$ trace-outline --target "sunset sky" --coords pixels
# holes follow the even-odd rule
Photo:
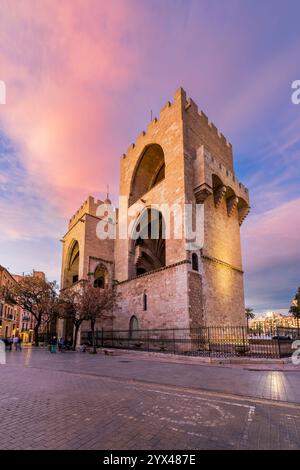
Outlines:
[[[150,110],[156,115],[167,100],[172,100],[176,89],[181,85],[199,106],[233,144],[236,175],[249,188],[252,210],[242,227],[243,258],[245,274],[246,303],[257,311],[287,309],[300,280],[300,107],[291,103],[291,83],[300,77],[300,1],[217,0],[202,1],[174,0],[0,0],[0,79],[7,84],[7,103],[0,106],[0,263],[14,273],[30,272],[33,268],[45,271],[49,279],[59,279],[61,250],[60,239],[66,230],[67,220],[89,194],[103,199],[109,183],[112,200],[118,202],[119,158],[150,121]]]

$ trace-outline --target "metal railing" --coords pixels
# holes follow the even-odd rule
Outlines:
[[[126,330],[96,330],[95,335],[96,343],[97,347],[103,347],[136,350],[193,356],[222,357],[242,357],[275,358],[287,357],[292,354],[291,345],[293,337],[288,333],[280,332],[276,327],[267,331],[255,330],[251,330],[247,331],[247,328],[242,326],[214,326],[212,327],[203,327],[192,329],[159,329],[137,330],[130,331]],[[92,336],[90,331],[83,331],[81,334],[81,344],[92,345]]]

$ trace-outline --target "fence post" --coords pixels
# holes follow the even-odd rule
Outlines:
[[[210,328],[211,327],[207,326],[207,332],[208,344],[208,348],[209,358],[210,356]]]
[[[175,331],[173,328],[173,353],[176,354],[176,350],[175,337]]]
[[[281,357],[281,351],[280,344],[279,333],[278,326],[276,326],[276,333],[277,339],[278,351],[278,355],[280,359]]]
[[[149,328],[147,331],[147,345],[148,353],[150,349],[149,338]]]
[[[246,327],[242,326],[242,330],[243,346],[243,352],[244,354],[246,350],[245,341],[245,328]]]
[[[102,326],[101,335],[101,346],[102,348],[104,344],[104,340],[103,342],[104,338],[104,333],[103,328]]]

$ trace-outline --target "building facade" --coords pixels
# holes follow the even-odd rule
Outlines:
[[[240,227],[249,210],[249,191],[236,179],[233,162],[232,146],[191,99],[187,98],[184,90],[180,88],[176,93],[173,103],[168,102],[162,109],[158,118],[151,121],[146,132],[142,132],[121,158],[119,209],[113,214],[109,209],[110,200],[98,201],[90,196],[69,222],[68,231],[62,240],[63,246],[61,288],[68,288],[83,280],[89,279],[97,287],[114,286],[114,306],[110,320],[104,327],[118,330],[158,328],[191,328],[207,325],[245,325],[243,276],[240,238]],[[108,238],[99,237],[99,226],[107,230]],[[185,227],[188,214],[190,218],[191,234]]]
[[[31,343],[34,338],[34,328],[36,321],[33,315],[29,312],[23,309],[20,309],[19,322],[19,327],[18,331],[23,343]],[[45,272],[33,270],[30,276],[41,279],[44,281],[46,280]],[[24,277],[24,275],[15,275],[14,273],[13,277],[16,282],[20,282]],[[47,326],[42,324],[40,330],[42,335]]]
[[[18,306],[14,304],[9,302],[5,297],[2,290],[8,289],[12,288],[16,281],[6,268],[0,265],[0,291],[2,291],[0,295],[0,338],[9,338],[19,333],[20,323],[20,319],[22,315],[22,309]]]
[[[257,317],[249,321],[249,327],[254,331],[262,332],[269,331],[275,331],[277,327],[292,328],[298,328],[298,323],[297,318],[291,315],[285,315],[275,312],[270,312],[265,315]]]

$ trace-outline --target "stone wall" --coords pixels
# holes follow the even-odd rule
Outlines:
[[[190,328],[196,328],[200,326],[203,326],[204,322],[203,311],[203,304],[202,281],[201,276],[198,272],[192,271],[188,271],[188,286],[189,302],[189,306]]]
[[[138,318],[140,329],[171,328],[189,328],[188,297],[188,288],[187,279],[188,263],[184,262],[166,267],[154,272],[150,272],[138,277],[119,284],[116,288],[116,308],[114,314],[114,330],[129,330],[130,318],[134,315]],[[144,310],[143,295],[147,294],[147,311]]]

